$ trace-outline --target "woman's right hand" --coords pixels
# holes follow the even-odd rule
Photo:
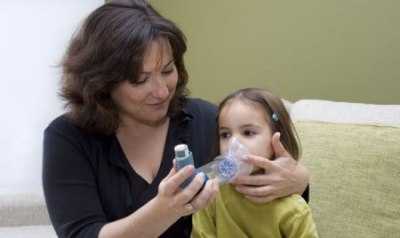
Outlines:
[[[193,180],[186,188],[182,189],[179,186],[194,173],[194,166],[187,166],[177,172],[173,167],[168,175],[160,182],[158,189],[158,194],[153,199],[129,216],[124,218],[107,224],[103,226],[99,234],[100,238],[119,237],[158,237],[182,216],[189,215],[206,206],[214,199],[218,191],[218,183],[214,180],[208,180],[203,189],[199,192],[202,186],[204,179],[203,174],[197,174]]]
[[[197,174],[189,185],[183,189],[179,188],[181,184],[194,173],[194,167],[190,165],[185,167],[178,171],[176,171],[174,166],[166,177],[161,182],[158,189],[158,193],[155,199],[159,203],[160,207],[165,208],[170,213],[174,213],[178,219],[183,216],[189,215],[207,206],[215,197],[219,189],[218,184],[216,180],[208,180],[203,189],[199,192],[204,182],[205,175],[202,173]]]

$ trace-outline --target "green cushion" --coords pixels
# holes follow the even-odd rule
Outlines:
[[[311,184],[310,203],[320,236],[325,237],[339,237],[343,238],[350,237],[399,237],[400,233],[400,127],[340,124],[316,122],[296,122],[295,125],[301,140],[303,150],[302,161],[308,167],[312,175]]]

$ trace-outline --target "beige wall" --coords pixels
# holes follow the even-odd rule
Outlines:
[[[343,101],[394,104],[400,104],[400,1],[391,0],[373,1],[364,0],[328,1],[313,0],[297,1],[263,0],[150,0],[161,13],[175,21],[184,31],[188,39],[188,50],[186,61],[191,78],[190,87],[193,95],[216,101],[235,89],[252,86],[265,87],[291,100],[303,98],[316,98]]]

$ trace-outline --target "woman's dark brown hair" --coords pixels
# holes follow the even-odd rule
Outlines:
[[[282,101],[279,97],[274,95],[266,90],[255,88],[246,88],[237,91],[229,95],[224,99],[223,99],[219,105],[218,112],[218,116],[217,120],[219,120],[219,116],[223,108],[234,100],[239,100],[243,102],[248,103],[255,105],[261,106],[265,111],[266,115],[266,119],[271,129],[273,135],[276,131],[281,133],[280,139],[285,148],[291,155],[295,160],[298,160],[300,156],[300,143],[296,131],[288,113]],[[214,156],[220,154],[219,147],[219,140],[217,139],[216,145],[218,145],[214,150]],[[272,115],[275,113],[276,117],[274,119]],[[218,126],[217,131],[218,134],[219,128]],[[219,139],[219,136],[215,137]]]
[[[80,127],[90,132],[101,134],[111,134],[118,128],[119,124],[118,110],[111,98],[110,92],[121,82],[126,80],[135,83],[142,68],[144,53],[152,41],[167,41],[171,47],[174,60],[178,74],[178,81],[175,95],[171,102],[169,110],[170,116],[178,112],[185,102],[188,91],[186,87],[188,76],[183,59],[186,49],[185,36],[174,23],[160,15],[155,9],[144,0],[127,0],[125,1],[111,1],[93,11],[86,19],[71,41],[62,62],[63,70],[61,96],[66,102],[69,117]]]

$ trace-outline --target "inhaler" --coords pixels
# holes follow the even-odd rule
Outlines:
[[[180,186],[181,188],[185,188],[193,179],[197,173],[203,173],[205,177],[204,185],[208,179],[216,179],[220,185],[233,181],[237,176],[242,175],[249,175],[253,170],[253,165],[244,162],[245,157],[249,154],[248,149],[243,145],[234,137],[229,143],[229,147],[227,152],[216,157],[214,160],[207,164],[196,169],[195,173],[185,180]],[[187,144],[182,144],[175,146],[175,167],[177,171],[188,165],[194,165],[193,157],[192,153],[188,148]]]
[[[194,162],[192,152],[189,150],[187,145],[185,144],[179,144],[174,147],[175,155],[175,169],[178,171],[184,167],[188,165],[193,165],[194,167]],[[196,174],[193,174],[183,182],[180,186],[181,188],[185,188],[193,179],[195,175]]]
[[[230,142],[229,147],[227,152],[218,156],[211,162],[201,167],[196,170],[197,173],[202,172],[205,174],[207,179],[216,179],[220,185],[231,182],[239,175],[249,175],[253,170],[253,165],[244,162],[245,157],[249,154],[248,149],[243,145],[234,137]]]

